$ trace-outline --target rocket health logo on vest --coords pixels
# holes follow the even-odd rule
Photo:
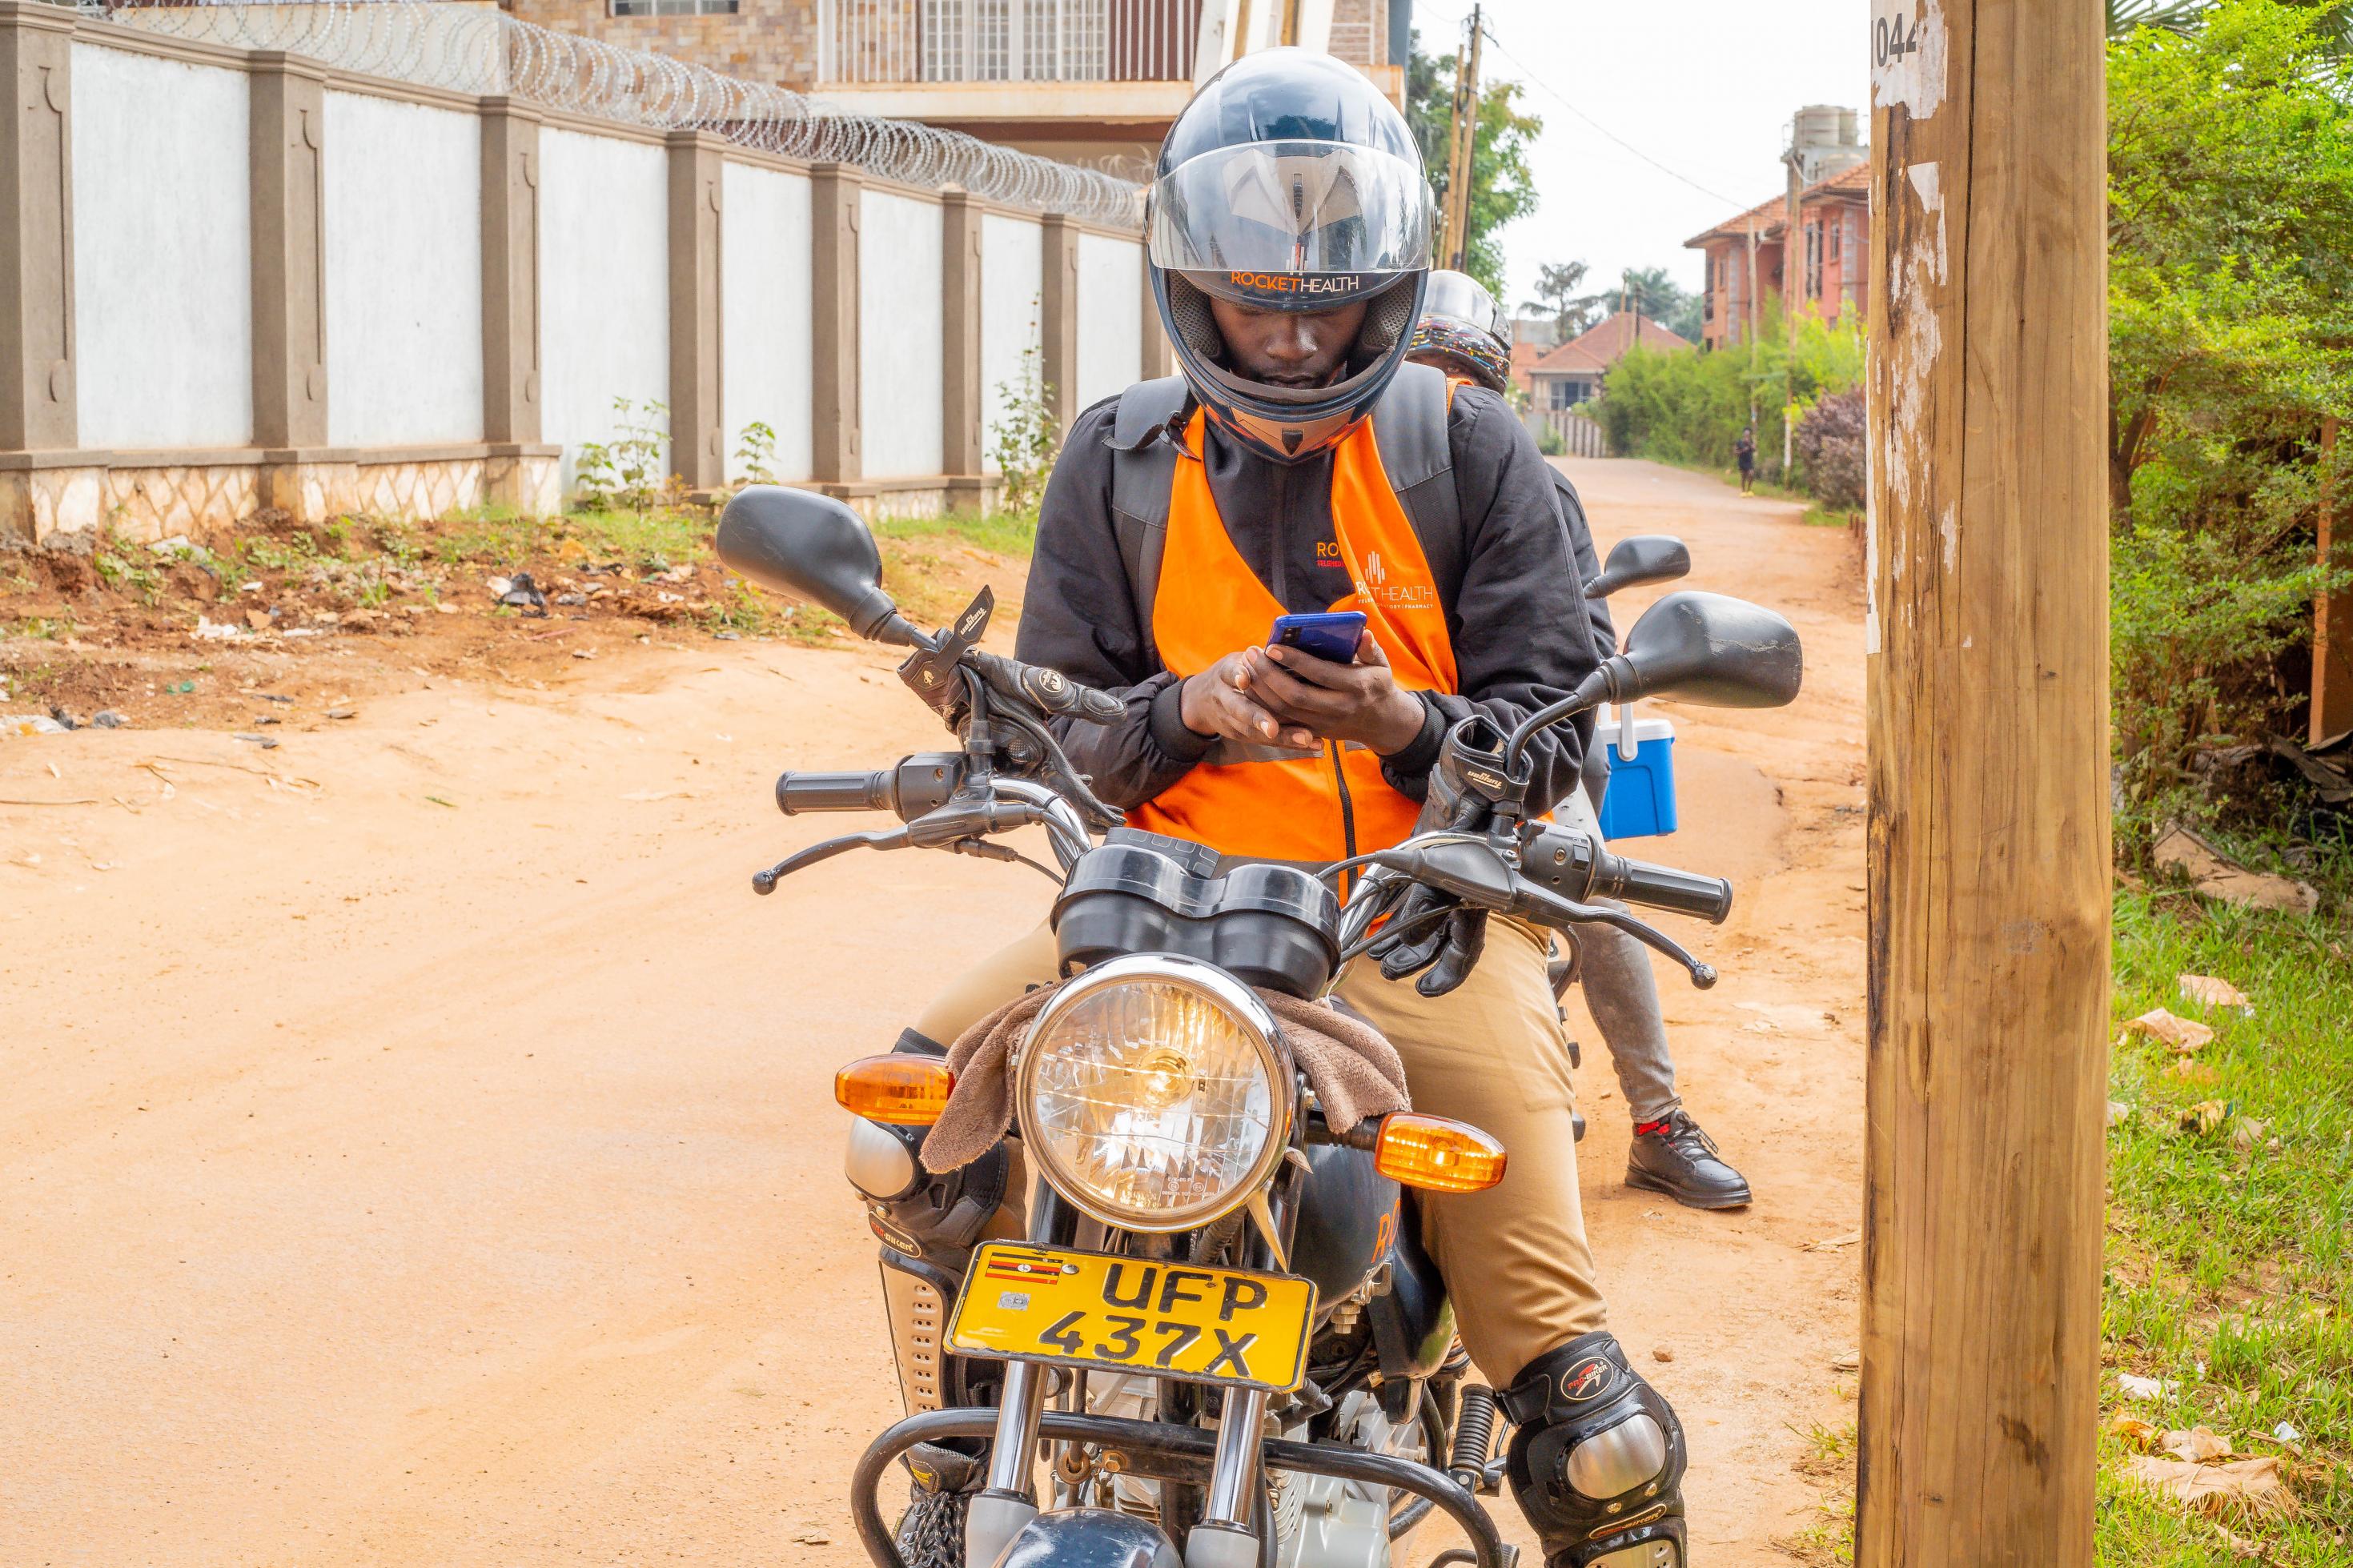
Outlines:
[[[1437,601],[1434,589],[1430,584],[1390,584],[1387,565],[1378,551],[1366,555],[1359,590],[1366,598],[1386,605],[1406,608],[1433,607]]]

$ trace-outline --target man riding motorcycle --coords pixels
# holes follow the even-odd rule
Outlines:
[[[1625,1180],[1630,1186],[1663,1193],[1689,1207],[1714,1210],[1744,1206],[1751,1201],[1749,1184],[1717,1153],[1715,1143],[1682,1106],[1650,958],[1641,942],[1615,928],[1595,925],[1580,934],[1579,988],[1609,1049],[1634,1129]],[[1502,395],[1509,374],[1509,331],[1493,298],[1475,279],[1461,272],[1442,270],[1432,273],[1408,357]],[[1609,772],[1608,744],[1590,742],[1585,747],[1580,789],[1556,807],[1563,821],[1599,837],[1598,813]],[[1566,474],[1552,467],[1554,496],[1579,582],[1590,582],[1601,569],[1578,494]],[[1597,596],[1585,604],[1597,653],[1605,658],[1618,647],[1606,603]]]
[[[1225,858],[1324,865],[1401,841],[1415,829],[1447,730],[1475,713],[1505,731],[1597,668],[1587,613],[1554,510],[1548,468],[1500,397],[1405,362],[1430,261],[1431,196],[1405,120],[1358,72],[1326,57],[1286,47],[1247,55],[1207,83],[1168,132],[1150,198],[1150,259],[1155,292],[1183,375],[1141,384],[1080,415],[1048,484],[1018,641],[1018,658],[1112,692],[1125,710],[1113,723],[1058,727],[1073,765],[1133,826],[1210,845]],[[1554,1568],[1673,1568],[1683,1562],[1683,1436],[1674,1415],[1609,1334],[1580,1215],[1566,1046],[1546,977],[1544,933],[1516,922],[1444,911],[1394,942],[1377,972],[1361,964],[1335,994],[1381,1029],[1402,1055],[1415,1107],[1492,1131],[1511,1152],[1502,1184],[1482,1193],[1422,1197],[1422,1237],[1450,1285],[1461,1337],[1516,1425],[1508,1474]],[[1052,934],[1041,926],[950,986],[916,1026],[940,1043],[1057,972]],[[1359,609],[1370,623],[1346,664],[1266,645],[1276,616]],[[1556,725],[1533,739],[1528,809],[1541,812],[1576,790],[1583,749],[1577,731]]]

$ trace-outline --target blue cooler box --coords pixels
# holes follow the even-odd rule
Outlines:
[[[1601,831],[1607,840],[1669,835],[1678,830],[1678,816],[1672,754],[1674,741],[1672,724],[1663,719],[1641,718],[1633,722],[1635,754],[1629,758],[1620,745],[1623,725],[1605,720],[1597,729],[1594,743],[1607,746],[1610,773],[1599,816]]]

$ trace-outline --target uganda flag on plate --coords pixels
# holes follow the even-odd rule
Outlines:
[[[1077,1265],[1065,1262],[1044,1250],[1001,1246],[988,1247],[982,1258],[984,1277],[994,1280],[1041,1286],[1057,1282],[1062,1275],[1077,1273]]]

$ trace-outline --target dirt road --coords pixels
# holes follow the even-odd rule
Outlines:
[[[896,1410],[865,1231],[837,1173],[841,1124],[827,1086],[839,1060],[885,1045],[963,949],[1038,918],[1047,887],[1018,869],[912,854],[832,862],[770,901],[748,893],[748,872],[820,830],[775,816],[766,791],[779,766],[872,765],[934,735],[878,655],[717,641],[596,662],[544,692],[421,677],[360,699],[357,716],[262,752],[217,731],[129,730],[0,742],[0,1563],[21,1564],[855,1563],[842,1494],[852,1455]],[[1701,944],[1727,974],[1713,994],[1667,987],[1690,1100],[1762,1194],[1747,1214],[1703,1217],[1620,1187],[1626,1121],[1588,1029],[1587,1195],[1620,1331],[1692,1426],[1695,1545],[1704,1564],[1784,1561],[1767,1542],[1802,1521],[1816,1489],[1788,1468],[1802,1428],[1851,1419],[1831,1359],[1854,1342],[1854,1250],[1804,1251],[1858,1225],[1861,971],[1861,650],[1844,540],[1703,479],[1626,462],[1577,468],[1602,535],[1672,530],[1694,544],[1694,581],[1784,607],[1808,637],[1808,692],[1784,713],[1679,713],[1686,831],[1641,850],[1742,879],[1742,912]]]

